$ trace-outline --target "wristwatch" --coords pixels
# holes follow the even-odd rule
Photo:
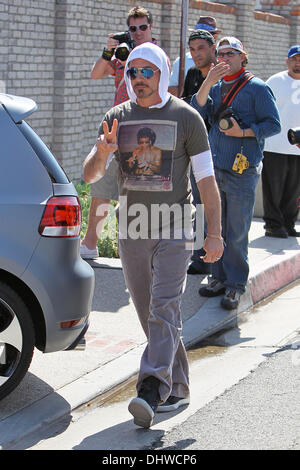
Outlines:
[[[114,51],[113,50],[109,50],[105,47],[104,47],[102,55],[102,58],[108,61],[110,61],[114,53]]]

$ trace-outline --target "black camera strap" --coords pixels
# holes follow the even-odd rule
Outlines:
[[[249,72],[245,72],[243,76],[235,83],[233,85],[225,97],[222,101],[222,103],[214,116],[214,121],[215,123],[218,119],[219,115],[226,109],[226,107],[230,106],[233,100],[237,94],[246,84],[246,83],[254,77],[254,75]]]

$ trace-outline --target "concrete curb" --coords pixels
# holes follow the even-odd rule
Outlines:
[[[124,382],[136,374],[139,368],[140,357],[144,349],[144,344],[133,349],[127,353],[100,367],[69,384],[59,389],[59,393],[54,392],[24,408],[0,422],[0,448],[4,449],[8,449],[17,444],[17,442],[37,431],[45,425],[48,425],[69,414],[77,408],[91,401],[100,395],[110,390]]]
[[[183,336],[186,347],[191,347],[206,338],[231,325],[234,326],[241,315],[246,315],[249,310],[256,304],[283,288],[294,281],[300,278],[300,255],[299,246],[295,244],[295,249],[286,254],[273,255],[261,264],[251,273],[245,293],[241,299],[238,309],[233,311],[226,311],[220,307],[220,301],[219,297],[209,299],[196,314],[184,323],[183,328]],[[201,330],[202,323],[205,323],[206,328]],[[196,336],[194,334],[201,331]]]
[[[11,415],[0,422],[0,449],[9,449],[24,437],[28,437],[42,427],[70,414],[75,409],[90,402],[104,393],[120,385],[138,373],[140,358],[146,344],[142,344],[126,353],[59,389],[59,393],[54,392]],[[300,254],[299,247],[295,244],[295,250],[290,250],[290,253],[275,255],[266,260],[251,273],[246,292],[242,298],[238,309],[234,311],[226,311],[220,307],[220,297],[207,299],[197,313],[183,323],[183,338],[185,345],[189,348],[215,333],[236,322],[239,316],[246,315],[252,306],[296,280],[300,277]]]
[[[285,255],[279,254],[273,256],[268,260],[264,261],[263,270],[258,266],[254,275],[250,279],[250,287],[253,304],[257,303],[300,277],[300,255],[299,246],[295,244],[295,250]]]

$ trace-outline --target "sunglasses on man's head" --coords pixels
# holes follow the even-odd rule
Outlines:
[[[140,68],[132,67],[127,70],[127,76],[131,79],[137,78],[139,70],[143,77],[149,79],[153,77],[155,72],[157,72],[159,69],[154,70],[150,67],[144,67]]]
[[[141,24],[143,25],[133,26],[134,25],[130,26],[129,27],[129,31],[133,33],[135,33],[139,28],[142,31],[146,31],[149,26],[149,24]]]

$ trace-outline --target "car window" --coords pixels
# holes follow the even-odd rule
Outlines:
[[[23,120],[18,126],[21,131],[46,169],[53,183],[70,183],[69,179],[64,170],[45,144],[29,125]]]

